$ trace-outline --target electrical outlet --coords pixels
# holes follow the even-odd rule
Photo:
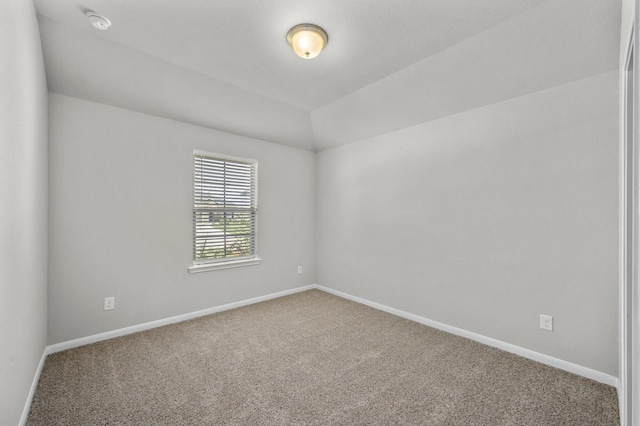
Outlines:
[[[302,274],[303,272],[303,268],[302,266],[298,266],[297,272],[299,273],[297,274]]]
[[[540,328],[544,330],[553,331],[553,317],[549,315],[540,314]]]
[[[104,310],[111,310],[115,309],[115,297],[108,297],[104,299]]]

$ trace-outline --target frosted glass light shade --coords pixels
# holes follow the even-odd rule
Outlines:
[[[316,57],[328,43],[328,37],[325,31],[321,28],[312,24],[299,24],[290,29],[287,35],[287,41],[298,56],[305,59],[311,59]]]

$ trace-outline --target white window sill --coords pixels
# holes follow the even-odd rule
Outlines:
[[[252,259],[247,259],[209,263],[194,264],[188,267],[189,273],[196,273],[212,271],[216,270],[233,268],[261,264],[261,258],[250,258]]]

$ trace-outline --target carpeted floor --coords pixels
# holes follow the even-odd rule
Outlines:
[[[389,425],[619,425],[618,406],[614,388],[348,301],[317,290],[313,290],[261,303],[50,355],[46,360],[27,425]]]

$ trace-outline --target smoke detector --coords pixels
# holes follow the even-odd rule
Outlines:
[[[107,18],[94,12],[87,12],[86,15],[88,17],[89,21],[93,27],[99,30],[107,30],[111,25],[111,21]]]

